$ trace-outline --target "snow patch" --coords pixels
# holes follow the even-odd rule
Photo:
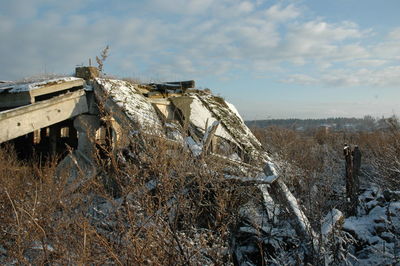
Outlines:
[[[0,92],[7,90],[8,93],[19,93],[34,90],[43,87],[73,81],[79,80],[83,80],[81,78],[71,77],[64,77],[60,78],[57,78],[43,81],[39,82],[28,83],[20,84],[8,84],[10,83],[4,84],[5,85],[0,84]]]
[[[112,101],[118,105],[132,121],[136,123],[147,133],[157,135],[163,135],[163,128],[160,120],[154,108],[140,92],[136,89],[134,85],[126,81],[118,80],[110,80],[106,79],[96,78],[96,80],[108,94]]]
[[[340,210],[336,209],[332,209],[325,217],[322,221],[321,232],[323,238],[326,238],[332,232],[334,228],[340,220],[344,219],[344,215],[343,214]]]
[[[230,110],[244,123],[244,121],[240,114],[234,105],[226,101],[225,102]]]
[[[192,137],[186,137],[186,143],[189,148],[194,156],[200,156],[202,152],[202,146],[196,143]]]
[[[206,106],[210,111],[215,118],[220,121],[223,126],[230,135],[235,139],[235,143],[240,143],[239,147],[242,147],[248,154],[249,152],[251,158],[262,158],[262,147],[261,143],[257,140],[250,130],[244,123],[242,119],[233,105],[228,103],[222,98],[211,95],[197,95],[202,104]]]
[[[190,122],[200,130],[204,132],[205,130],[206,125],[210,125],[218,121],[213,115],[204,105],[197,97],[193,97],[192,96],[193,100],[190,106],[191,111],[190,114]],[[226,139],[238,145],[236,141],[235,140],[226,129],[220,126],[216,129],[215,135]]]

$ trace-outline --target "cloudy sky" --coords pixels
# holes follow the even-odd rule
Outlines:
[[[376,116],[400,114],[400,0],[333,0],[329,1],[313,0],[157,0],[71,0],[67,1],[45,0],[0,0],[0,80],[14,80],[45,73],[71,74],[76,65],[88,64],[88,58],[94,59],[106,45],[110,45],[110,54],[105,63],[105,73],[121,77],[133,77],[145,81],[167,81],[195,79],[198,86],[210,89],[236,105],[245,119],[286,118],[311,118],[341,116],[348,117],[361,117],[368,114]]]

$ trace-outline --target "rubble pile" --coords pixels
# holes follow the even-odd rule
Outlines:
[[[394,262],[400,263],[400,191],[382,190],[376,185],[372,185],[363,189],[363,193],[359,197],[359,205],[357,211],[357,215],[346,218],[343,226],[343,230],[351,234],[356,240],[349,248],[355,257],[354,264],[359,265],[388,265]]]
[[[65,83],[73,81],[73,85],[58,84],[57,98],[63,100],[66,95],[79,92],[80,111],[64,117],[63,126],[68,125],[70,136],[76,143],[58,165],[55,180],[66,179],[63,204],[73,206],[69,213],[60,212],[54,215],[72,222],[76,214],[83,213],[96,238],[117,249],[136,248],[140,241],[148,237],[159,237],[168,248],[184,257],[184,263],[210,265],[216,264],[255,265],[269,264],[274,265],[308,263],[314,264],[342,262],[378,264],[393,262],[399,254],[400,216],[400,192],[388,191],[381,192],[378,188],[368,189],[361,195],[357,216],[345,218],[339,210],[333,209],[322,222],[322,228],[312,228],[301,207],[276,170],[275,163],[246,125],[233,105],[208,91],[196,89],[194,81],[141,84],[123,80],[99,78],[97,71],[79,68],[76,74],[84,79],[66,78],[61,80]],[[46,256],[57,252],[57,244],[42,239],[43,244],[34,240],[25,254],[25,260],[33,264],[43,251]],[[36,101],[50,101],[54,92],[39,98],[29,98],[29,104],[41,107]],[[17,263],[8,258],[6,248],[0,245],[0,262]],[[104,187],[108,195],[101,195],[87,184],[94,184]],[[38,85],[23,85],[29,91],[50,82],[43,82]],[[34,128],[45,141],[47,131],[40,128]],[[216,210],[218,206],[231,214],[225,218]],[[218,202],[218,193],[226,193],[225,203]],[[82,198],[79,204],[68,203],[78,196]],[[156,264],[160,262],[147,258],[146,264]],[[157,251],[157,246],[145,246],[149,250]],[[129,254],[123,254],[124,261],[129,261]],[[71,252],[70,257],[72,262],[77,255]],[[118,261],[116,254],[108,262]],[[61,129],[49,123],[51,133],[54,128]],[[157,158],[163,158],[163,162],[156,162]],[[62,113],[57,106],[52,109]],[[189,213],[194,208],[199,213]],[[106,248],[99,246],[99,253]],[[170,240],[164,235],[173,235]],[[7,114],[16,110],[10,109]]]

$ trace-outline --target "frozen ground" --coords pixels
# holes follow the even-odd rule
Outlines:
[[[376,184],[364,189],[359,198],[359,206],[357,212],[357,216],[348,217],[343,224],[343,229],[353,235],[357,241],[354,245],[354,256],[358,259],[354,261],[354,265],[400,265],[400,191],[382,191]]]

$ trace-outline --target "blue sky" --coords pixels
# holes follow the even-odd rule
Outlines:
[[[244,119],[348,117],[361,117],[368,114],[379,117],[400,114],[400,19],[398,15],[400,4],[399,0],[337,0],[333,1],[309,0],[255,0],[251,1],[233,0],[178,0],[118,1],[73,0],[65,1],[43,0],[1,0],[0,15],[0,80],[13,80],[45,73],[71,74],[76,65],[87,64],[89,58],[94,59],[106,45],[110,45],[110,54],[105,63],[105,73],[121,77],[135,77],[145,82],[195,79],[198,86],[210,89],[236,105]]]

